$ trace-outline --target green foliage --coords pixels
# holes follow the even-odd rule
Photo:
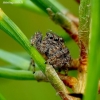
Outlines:
[[[99,0],[91,0],[92,2],[91,1],[92,6],[91,4],[92,9],[91,14],[92,19],[91,28],[90,41],[89,54],[89,58],[88,71],[87,80],[87,84],[86,89],[85,96],[84,100],[96,100],[97,98],[98,88],[98,84],[100,77],[100,43],[99,45],[100,41],[100,26],[99,28],[100,24],[99,20],[100,16],[100,10],[99,12],[100,8],[100,5]]]
[[[80,9],[79,15],[80,19],[79,34],[82,41],[83,41],[87,48],[88,48],[89,34],[90,33],[89,55],[88,68],[87,82],[84,100],[94,100],[97,98],[97,94],[99,77],[100,67],[99,69],[100,64],[100,60],[99,62],[100,56],[99,58],[100,52],[100,45],[99,47],[100,40],[99,42],[100,33],[99,35],[100,30],[99,26],[100,26],[99,20],[100,16],[100,11],[99,13],[100,7],[100,5],[99,0],[81,0]],[[46,67],[44,58],[41,55],[34,47],[31,47],[30,43],[26,36],[24,34],[10,18],[0,9],[0,29],[1,29],[15,40],[25,49],[34,60],[35,61],[37,66],[45,73],[45,69]],[[16,55],[5,51],[1,49],[0,50],[0,59],[1,59],[10,63],[12,67],[13,66],[16,66],[24,70],[19,70],[3,68],[0,68],[0,77],[13,79],[28,80],[35,80],[36,78],[32,73],[32,71],[24,71],[27,70],[29,65],[29,61]],[[34,10],[39,13],[44,14],[43,12],[44,10],[47,14],[47,8],[52,8],[52,10],[54,13],[61,12],[62,9],[66,9],[65,8],[55,1],[45,0],[32,0],[32,2],[25,2],[21,5],[19,6],[30,9],[33,11]],[[50,75],[51,72],[50,80],[52,84],[52,80],[55,82],[59,81],[55,79],[59,79],[52,74],[52,71],[48,73],[46,73],[46,75]],[[92,21],[91,26],[91,34],[89,30],[90,26],[90,10],[91,12]],[[0,93],[0,100],[5,100],[1,95]],[[90,3],[90,1],[92,5],[91,6],[93,8],[90,8]],[[17,1],[15,0],[9,0],[12,1]],[[37,6],[34,5],[36,4]],[[54,5],[53,3],[54,1]],[[66,21],[65,19],[64,21]]]
[[[51,1],[49,0],[30,0],[34,3],[44,11],[48,14],[47,10],[45,9],[49,8],[53,8],[52,9],[54,13],[59,12],[61,11],[56,7],[55,7]]]
[[[0,66],[0,77],[5,78],[11,79],[24,80],[36,80],[33,73],[32,72],[32,71],[19,70],[15,70],[6,68],[1,68]]]
[[[87,44],[89,44],[89,40],[90,26],[90,19],[91,7],[90,0],[81,0],[79,8],[79,24],[80,22],[79,27],[79,37],[84,44],[86,48],[87,50],[89,45]]]
[[[35,48],[31,46],[29,41],[22,31],[16,26],[18,25],[15,25],[15,24],[6,14],[5,15],[1,9],[1,16],[0,16],[2,19],[0,21],[0,28],[3,30],[14,39],[20,44],[21,44],[24,49],[29,53],[37,64],[39,66],[40,66],[41,69],[44,73],[45,71],[45,60],[43,58]],[[39,63],[38,61],[38,57],[39,58],[41,59]]]
[[[14,66],[16,66],[21,69],[28,70],[29,62],[29,61],[13,53],[8,52],[1,49],[0,50],[0,59],[1,59],[9,63]]]
[[[45,61],[44,59],[40,54],[35,48],[31,46],[29,41],[22,31],[18,28],[16,24],[11,20],[10,19],[5,13],[1,10],[0,14],[1,12],[0,18],[1,16],[0,24],[0,28],[3,30],[9,35],[13,38],[27,51],[32,57],[37,65],[46,76],[49,76],[48,79],[51,83],[52,85],[55,81],[56,84],[54,84],[54,88],[56,85],[56,88],[54,89],[63,91],[64,93],[65,95],[67,91],[66,92],[66,88],[65,86],[62,82],[58,76],[56,72],[53,68],[54,67],[49,67],[50,72],[49,70],[48,73],[46,72],[48,67],[46,67]],[[16,78],[17,75],[15,74],[17,73],[15,70],[15,73],[12,69],[12,72],[9,68],[9,72],[7,73],[5,69],[5,72],[3,69],[4,75],[2,72],[3,77],[5,74],[6,73],[9,74],[5,76],[7,77],[7,76],[11,77],[10,71],[13,75],[12,77]],[[18,75],[23,77],[23,75],[19,73],[20,74]],[[64,87],[62,88],[60,89],[60,87]],[[60,84],[61,82],[61,85],[58,85]],[[14,73],[12,73],[13,71]],[[57,84],[58,82],[59,84]],[[55,73],[52,73],[53,72]]]

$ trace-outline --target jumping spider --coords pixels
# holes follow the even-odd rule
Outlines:
[[[67,73],[67,71],[70,66],[71,62],[71,57],[68,49],[64,44],[64,40],[60,37],[56,35],[51,31],[50,31],[48,32],[47,32],[45,37],[42,39],[42,35],[41,32],[36,32],[35,34],[31,39],[31,43],[32,47],[34,45],[41,54],[42,54],[46,61],[46,63],[51,65],[60,72],[62,70],[66,71],[65,72],[66,75]],[[33,61],[31,61],[31,64],[34,65]]]

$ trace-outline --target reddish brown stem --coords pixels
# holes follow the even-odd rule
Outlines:
[[[74,23],[72,22],[69,24],[71,24],[69,29],[69,27],[61,26],[70,36],[79,46],[79,38],[78,33],[78,29]]]
[[[87,51],[82,41],[80,39],[80,51],[81,49],[80,56],[80,64],[83,66],[87,66],[87,57],[88,59],[87,55]],[[84,70],[84,69],[83,68],[83,70]]]
[[[72,59],[71,66],[69,69],[70,70],[76,70],[80,67],[80,63],[79,59]]]
[[[50,17],[55,23],[58,23],[70,36],[79,45],[78,27],[75,25],[75,23],[72,21],[73,18],[72,16],[70,13],[68,14],[68,11],[67,14],[68,14],[68,16],[65,16],[65,14],[63,16],[62,13],[54,13],[50,8],[47,8],[48,14],[50,15]],[[71,20],[70,18],[72,18]],[[69,16],[69,17],[68,17]]]
[[[77,83],[77,79],[74,77],[66,76],[60,73],[58,73],[58,74],[60,78],[66,86],[67,86],[73,89],[76,83]]]

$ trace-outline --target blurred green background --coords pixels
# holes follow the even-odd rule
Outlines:
[[[0,93],[8,100],[60,100],[60,98],[52,87],[49,83],[40,82],[32,81],[22,81],[7,79],[0,78]],[[8,15],[10,19],[12,19],[15,24],[21,29],[26,36],[30,39],[33,34],[38,30],[42,32],[43,34],[47,32],[45,31],[52,30],[57,33],[62,34],[66,34],[62,29],[61,27],[57,25],[53,22],[51,20],[48,16],[40,14],[24,9],[17,7],[11,4],[3,4],[4,0],[1,0],[0,1],[0,8]],[[19,53],[23,53],[24,55],[21,54],[20,56],[29,58],[31,57],[29,56],[23,48],[14,40],[6,34],[1,29],[0,32],[0,49],[3,49],[10,52]],[[73,0],[58,0],[61,4],[68,8],[74,15],[78,16],[78,4]],[[70,51],[73,58],[77,58],[79,53],[77,45],[71,40],[66,43],[66,44]],[[3,61],[0,58],[0,66],[6,65],[7,63]],[[29,63],[30,61],[30,59],[29,59]],[[67,36],[69,35],[65,35]],[[5,0],[6,1],[8,0]]]

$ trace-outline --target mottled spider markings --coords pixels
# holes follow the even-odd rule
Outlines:
[[[47,32],[45,37],[42,39],[42,35],[41,32],[36,32],[35,34],[31,39],[31,43],[32,47],[34,45],[37,49],[43,56],[46,60],[46,64],[47,63],[51,65],[56,69],[59,71],[64,70],[66,72],[70,66],[71,62],[71,58],[68,48],[65,46],[64,41],[62,38],[56,35],[51,31],[50,31],[48,32]],[[33,64],[32,61],[31,64]]]

